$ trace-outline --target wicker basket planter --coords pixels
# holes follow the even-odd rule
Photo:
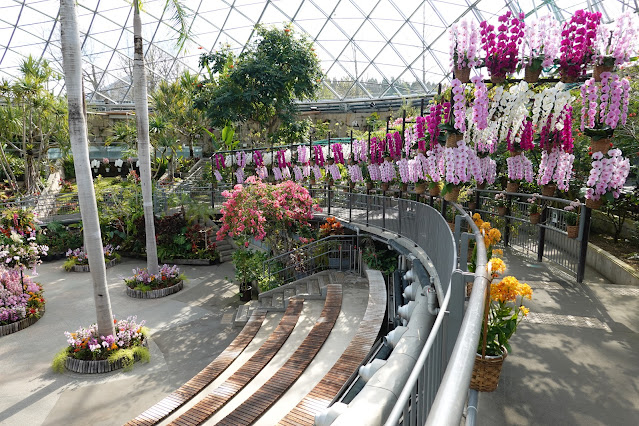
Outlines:
[[[381,184],[381,188],[383,192],[384,190],[384,192],[389,190],[389,185],[390,187],[389,183],[385,182],[384,182],[382,183]]]
[[[108,360],[82,360],[70,357],[65,358],[65,368],[70,371],[82,374],[97,374],[106,373],[124,368],[123,360],[118,360],[111,364]],[[140,360],[139,356],[134,355],[134,363]],[[145,339],[142,346],[147,346],[147,342]]]
[[[486,356],[484,357],[480,354],[476,354],[470,385],[470,388],[476,390],[484,392],[491,392],[497,389],[503,362],[507,355],[507,351],[503,347],[504,355],[494,356]]]
[[[165,297],[178,292],[183,289],[183,281],[180,281],[172,286],[160,289],[147,291],[143,291],[131,289],[130,287],[126,286],[126,294],[131,297],[135,298],[146,299],[153,299],[158,298]]]
[[[427,187],[427,183],[420,183],[415,186],[415,193],[418,194],[422,194],[426,192]]]
[[[466,83],[470,82],[470,78],[471,68],[467,67],[463,67],[465,68],[455,68],[454,73],[455,78],[457,78],[462,83]]]
[[[372,190],[374,186],[373,182],[366,182],[366,189],[370,191],[371,190]]]
[[[533,224],[537,224],[540,222],[540,218],[541,214],[539,213],[531,213],[530,216],[530,223]]]
[[[608,138],[602,138],[604,139],[595,140],[597,141],[591,139],[590,146],[592,153],[599,152],[606,154],[610,149],[610,139]]]
[[[90,269],[88,264],[86,265],[74,265],[72,270],[70,271],[75,272],[90,272]],[[119,263],[119,260],[114,258],[107,262],[105,262],[105,265],[107,269],[114,266]]]
[[[440,195],[441,190],[440,186],[435,186],[430,188],[429,189],[429,195],[434,197]]]
[[[15,333],[28,327],[36,323],[39,319],[39,317],[31,316],[15,322],[5,325],[0,325],[0,337]],[[45,306],[42,306],[39,310],[41,317],[45,312]]]
[[[596,82],[601,82],[601,74],[604,72],[611,72],[614,70],[614,66],[596,65],[595,66],[593,72],[593,76]]]
[[[463,134],[459,133],[451,132],[447,133],[446,146],[448,148],[455,148],[458,146],[458,142],[462,140],[463,140]]]
[[[545,196],[550,197],[554,196],[557,186],[556,184],[547,184],[542,186],[542,195]]]
[[[567,225],[566,228],[568,238],[575,239],[578,237],[579,231],[579,226],[577,225]]]
[[[505,75],[501,76],[496,75],[492,75],[491,74],[490,79],[493,84],[501,84],[505,82],[506,81],[506,77]]]
[[[498,207],[498,215],[501,216],[505,216],[507,212],[507,207],[503,206],[505,207]]]
[[[512,182],[510,181],[507,183],[506,192],[513,193],[517,193],[518,190],[520,185],[518,182]]]
[[[602,206],[603,202],[603,198],[599,198],[598,200],[586,199],[585,203],[586,207],[593,209],[598,209]]]
[[[448,191],[444,196],[444,200],[451,202],[457,202],[459,195],[460,191],[460,187],[458,186],[453,186],[453,188]]]
[[[528,83],[534,83],[538,82],[540,76],[542,71],[541,67],[535,70],[530,67],[526,67],[525,70],[524,80]]]

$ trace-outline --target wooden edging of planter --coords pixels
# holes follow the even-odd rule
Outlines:
[[[37,322],[40,319],[39,317],[31,316],[10,324],[0,326],[0,337],[8,335],[17,332],[30,326]],[[45,305],[40,310],[40,317],[45,313]]]
[[[214,263],[214,261],[207,259],[164,259],[160,262],[164,264],[183,265],[210,265]]]
[[[65,360],[65,368],[70,371],[82,374],[95,374],[106,373],[123,368],[123,360],[120,359],[113,363],[111,363],[107,360],[83,360],[67,357]],[[141,359],[134,353],[134,363]],[[143,346],[147,347],[147,343],[145,339]]]
[[[164,297],[179,292],[183,287],[183,281],[181,281],[176,284],[172,286],[166,288],[154,290],[146,291],[135,290],[130,288],[131,287],[126,286],[126,294],[131,297],[135,298],[146,299],[152,299]]]
[[[90,272],[90,270],[89,265],[74,265],[72,270],[70,271],[75,272]],[[119,263],[118,259],[114,258],[108,262],[104,262],[107,269],[114,266]]]

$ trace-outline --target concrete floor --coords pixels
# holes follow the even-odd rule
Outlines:
[[[574,280],[543,264],[506,252],[507,273],[529,283],[533,289],[533,300],[527,304],[531,312],[530,318],[521,323],[515,336],[511,339],[512,351],[505,360],[498,389],[492,393],[480,393],[478,412],[478,425],[585,425],[639,425],[639,288],[616,283],[610,283],[591,270],[587,270],[585,284],[576,284]]]
[[[61,261],[41,265],[38,269],[40,276],[35,279],[43,284],[47,305],[45,315],[33,326],[0,339],[0,425],[113,425],[122,424],[137,415],[196,374],[220,353],[242,329],[233,327],[232,319],[239,302],[237,286],[224,278],[233,278],[234,270],[231,264],[182,268],[189,279],[181,292],[166,298],[151,300],[132,299],[125,295],[123,277],[131,275],[131,268],[145,266],[141,261],[125,260],[121,264],[107,270],[111,301],[114,315],[118,318],[137,315],[139,320],[145,319],[151,331],[150,348],[152,361],[148,364],[137,363],[131,372],[120,371],[92,376],[69,373],[57,374],[50,369],[53,355],[66,345],[65,333],[96,321],[89,273],[70,273],[63,270]]]

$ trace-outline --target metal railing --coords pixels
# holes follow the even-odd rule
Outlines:
[[[355,270],[361,274],[361,251],[359,247],[357,236],[332,235],[310,243],[298,248],[268,259],[264,264],[266,274],[264,279],[271,289],[285,284],[328,269],[337,269],[343,271]]]

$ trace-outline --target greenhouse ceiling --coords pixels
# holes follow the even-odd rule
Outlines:
[[[142,17],[150,88],[162,79],[174,79],[183,69],[198,73],[198,58],[201,53],[213,51],[225,43],[239,53],[255,34],[254,24],[277,25],[292,22],[296,30],[314,41],[325,75],[320,100],[372,99],[417,96],[431,93],[439,83],[449,78],[448,40],[447,27],[461,19],[491,20],[508,10],[538,17],[551,14],[561,21],[580,8],[601,11],[604,21],[610,21],[628,8],[637,9],[636,1],[602,0],[525,0],[521,1],[477,0],[292,0],[182,0],[188,8],[191,37],[180,53],[175,45],[178,35],[171,22],[171,14],[163,9],[167,0],[146,0]],[[132,24],[132,8],[128,0],[77,0],[84,58],[85,88],[89,102],[131,103]],[[1,0],[0,7],[0,79],[14,80],[20,76],[20,62],[30,55],[45,58],[55,70],[61,71],[59,20],[59,0]],[[51,81],[51,89],[58,94],[64,91],[63,80]]]

